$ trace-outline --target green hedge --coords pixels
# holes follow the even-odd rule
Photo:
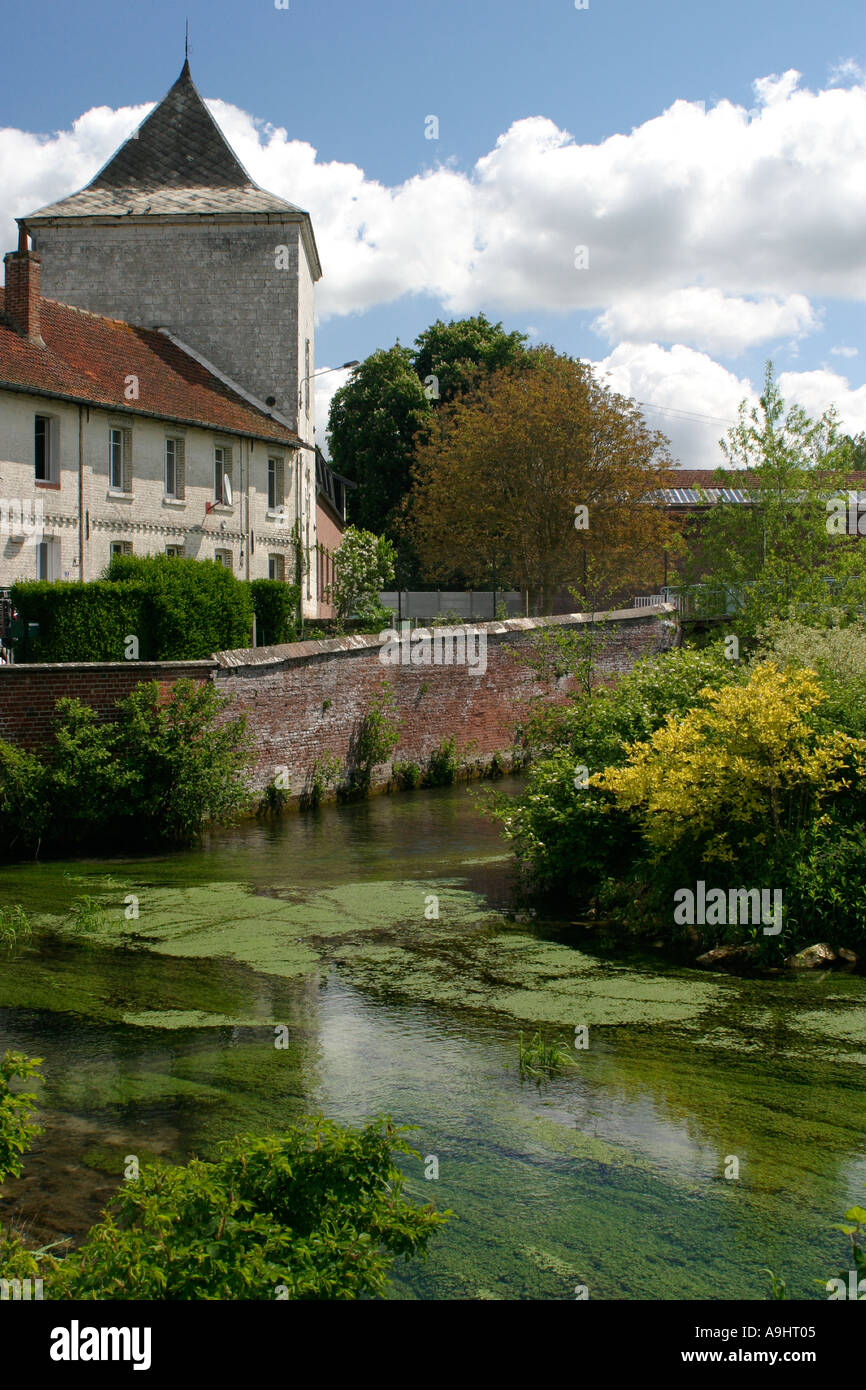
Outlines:
[[[238,580],[232,571],[213,561],[163,556],[113,556],[105,579],[86,583],[26,582],[13,587],[12,600],[24,625],[39,623],[39,635],[31,640],[24,636],[15,648],[18,661],[54,662],[117,661],[126,659],[127,637],[138,637],[138,660],[203,660],[216,651],[250,645],[253,615],[252,584]]]
[[[24,624],[39,624],[39,636],[31,640],[25,636],[15,644],[16,660],[26,662],[120,661],[124,659],[125,638],[132,633],[139,637],[141,659],[147,659],[145,594],[137,584],[100,581],[90,583],[31,581],[14,585],[11,592],[12,602]]]
[[[257,638],[258,645],[275,645],[297,640],[297,612],[300,595],[299,585],[289,585],[279,580],[259,579],[249,583],[256,618]]]

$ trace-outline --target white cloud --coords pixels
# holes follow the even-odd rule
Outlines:
[[[757,80],[752,111],[723,100],[711,108],[681,100],[632,131],[584,145],[543,115],[516,121],[469,172],[439,165],[390,188],[351,163],[319,161],[314,148],[222,101],[209,104],[242,160],[259,184],[311,210],[324,268],[318,301],[320,318],[357,312],[421,291],[438,299],[447,313],[593,312],[607,337],[690,346],[708,352],[735,353],[752,344],[809,333],[817,319],[809,300],[823,296],[863,301],[866,278],[866,86],[833,86],[817,93],[801,88],[796,71]],[[72,130],[45,138],[14,130],[0,131],[0,207],[3,240],[13,245],[12,218],[85,184],[148,108],[96,109],[76,120]],[[589,270],[575,269],[575,246],[589,246]]]
[[[849,82],[860,83],[866,78],[866,70],[852,57],[839,62],[831,69],[829,81],[831,85],[841,85]]]
[[[798,403],[813,417],[818,416],[831,405],[835,404],[842,427],[847,432],[855,434],[866,430],[866,386],[852,387],[846,377],[824,369],[802,372],[783,372],[779,374],[779,386],[785,398]]]
[[[830,349],[831,355],[842,356],[840,357],[851,358],[858,356],[859,351],[856,347],[846,346],[835,346]]]
[[[737,376],[705,354],[680,344],[668,349],[656,344],[620,343],[608,356],[591,364],[604,382],[616,391],[646,405],[643,415],[652,428],[660,430],[671,442],[671,452],[678,466],[716,468],[725,462],[718,443],[737,420],[741,401],[755,406],[759,394],[750,379]],[[846,378],[826,370],[780,373],[777,380],[787,404],[800,403],[812,417],[819,417],[830,405],[836,405],[842,429],[853,434],[866,429],[866,386],[852,387]]]
[[[671,453],[680,467],[715,468],[724,463],[718,442],[736,421],[740,401],[756,399],[749,379],[738,377],[707,355],[684,345],[676,345],[669,349],[656,344],[621,343],[606,357],[591,364],[604,382],[614,390],[655,409],[644,409],[644,416],[650,426],[666,435],[671,442]]]
[[[594,329],[610,341],[652,341],[659,338],[669,342],[692,342],[696,347],[732,355],[766,340],[799,336],[815,328],[818,320],[807,298],[800,294],[790,294],[783,299],[768,297],[755,301],[725,294],[717,289],[691,287],[657,295],[642,293],[620,299],[593,322]]]

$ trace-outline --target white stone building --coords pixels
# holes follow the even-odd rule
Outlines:
[[[295,577],[294,532],[303,541],[303,608],[308,617],[318,612],[315,454],[313,442],[314,284],[322,275],[309,214],[258,188],[243,169],[197,92],[186,63],[173,88],[85,189],[20,220],[20,249],[7,257],[0,360],[0,586],[25,577],[94,579],[103,569],[114,545],[149,554],[175,547],[180,553],[229,562],[239,577]],[[15,510],[28,501],[41,504],[45,533],[37,545]]]

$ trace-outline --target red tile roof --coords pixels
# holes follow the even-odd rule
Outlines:
[[[163,418],[250,437],[277,440],[291,447],[299,442],[295,433],[245,400],[159,331],[142,328],[42,298],[40,330],[45,348],[34,346],[0,318],[0,385],[145,416]],[[124,394],[127,376],[138,378],[138,400],[128,400]],[[0,287],[0,313],[5,308],[5,290]]]
[[[723,470],[721,482],[717,480],[717,469],[689,469],[675,468],[670,470],[670,486],[674,488],[702,488],[709,489],[723,487],[735,488],[740,487],[752,476],[752,470]],[[852,484],[866,484],[866,471],[853,471],[847,476]]]

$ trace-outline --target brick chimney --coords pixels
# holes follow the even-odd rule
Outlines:
[[[14,328],[32,344],[39,347],[45,347],[40,331],[41,296],[40,291],[41,257],[28,248],[28,233],[20,226],[18,250],[4,255],[5,277],[5,315]]]

